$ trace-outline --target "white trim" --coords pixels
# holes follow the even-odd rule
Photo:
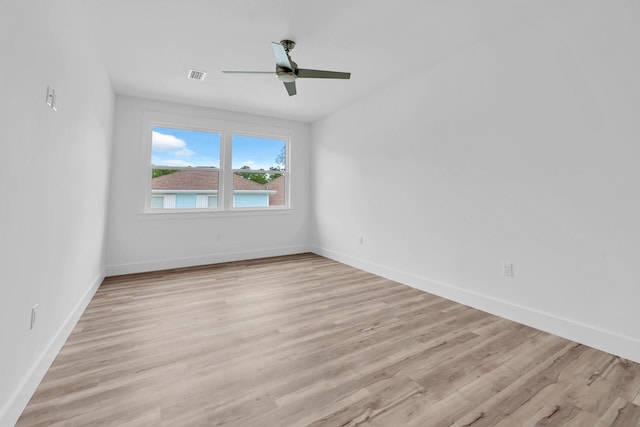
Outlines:
[[[196,194],[196,208],[199,209],[205,208],[207,209],[209,208],[208,204],[209,196],[206,194]]]
[[[290,255],[309,252],[309,248],[306,244],[296,246],[287,246],[245,251],[219,253],[195,257],[176,258],[144,261],[132,263],[107,266],[107,275],[110,276],[163,270],[175,268],[197,266],[261,258],[286,255]]]
[[[251,216],[286,215],[291,215],[295,214],[295,210],[291,208],[287,208],[280,206],[275,206],[271,207],[248,207],[232,208],[232,210],[226,211],[214,208],[202,209],[177,209],[154,209],[149,212],[136,214],[136,220],[165,220],[169,218],[174,219],[210,219],[214,217],[228,217]]]
[[[160,195],[181,194],[198,194],[217,195],[219,191],[215,190],[152,190],[152,196],[156,195]],[[236,193],[251,194],[274,194],[278,192],[275,190],[268,190],[270,189],[259,190],[233,190],[234,194]]]
[[[172,209],[176,208],[176,198],[177,200],[176,194],[167,194],[163,196],[163,209]]]
[[[280,175],[287,176],[289,175],[287,171],[283,170],[271,170],[257,169],[259,170],[253,169],[232,169],[233,174],[234,173],[243,173],[252,174],[275,175]]]
[[[233,173],[229,171],[232,162],[232,132],[226,132],[221,140],[221,165],[228,165],[229,168],[224,168],[219,175],[219,187],[221,191],[221,196],[219,197],[218,206],[225,211],[229,211],[233,205]]]
[[[151,195],[174,194],[201,194],[214,195],[218,194],[218,190],[171,190],[157,189],[152,191]]]
[[[220,168],[212,166],[175,166],[159,165],[151,164],[151,169],[156,170],[174,170],[179,171],[183,170],[194,171],[192,170],[201,171],[203,170],[208,171],[220,171]]]
[[[63,323],[53,336],[49,343],[38,357],[32,367],[26,372],[15,391],[3,407],[0,408],[0,427],[9,427],[14,426],[20,416],[64,344],[99,287],[105,278],[105,273],[103,269],[98,275]]]
[[[235,197],[235,194],[274,194],[278,192],[275,190],[234,190],[233,192]]]
[[[557,335],[636,362],[640,363],[640,342],[636,339],[594,326],[582,323],[492,297],[456,287],[451,285],[406,273],[386,266],[350,256],[339,252],[311,245],[310,250],[314,253],[412,287],[427,292],[482,310],[513,321]]]
[[[286,176],[286,184],[284,190],[284,205],[267,206],[262,209],[275,209],[280,210],[293,208],[292,191],[293,178],[291,164],[292,141],[296,132],[292,128],[267,125],[257,122],[243,122],[193,115],[185,115],[160,112],[147,110],[143,112],[141,146],[143,152],[141,157],[140,198],[138,213],[142,215],[155,214],[157,209],[151,209],[151,169],[165,169],[188,170],[193,168],[151,165],[152,131],[154,127],[161,127],[190,130],[220,134],[220,168],[212,167],[201,168],[219,171],[218,192],[219,199],[217,211],[236,212],[233,202],[233,172],[273,174],[278,174]],[[262,138],[283,140],[285,144],[285,170],[279,171],[232,169],[232,141],[233,135],[252,136]],[[183,212],[201,213],[201,209],[183,210]]]

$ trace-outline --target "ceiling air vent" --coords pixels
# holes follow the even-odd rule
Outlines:
[[[204,71],[200,71],[191,69],[190,71],[189,69],[188,78],[191,79],[196,80],[203,81],[206,75],[206,72]]]

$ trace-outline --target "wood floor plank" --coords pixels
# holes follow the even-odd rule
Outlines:
[[[600,351],[431,295],[313,254],[302,254],[106,278],[18,421],[17,426],[185,426],[342,426],[481,426],[504,427],[545,426],[640,426],[640,365]]]

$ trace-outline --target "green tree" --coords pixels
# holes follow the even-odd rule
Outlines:
[[[270,181],[269,176],[268,174],[262,173],[254,173],[240,172],[236,172],[235,174],[242,177],[250,180],[260,184],[265,184]],[[245,165],[240,168],[241,169],[251,169],[250,167]],[[262,171],[265,169],[259,169]]]
[[[283,167],[285,166],[286,158],[286,145],[283,145],[283,146],[280,152],[276,158],[275,161],[277,164],[282,166]],[[280,169],[281,168],[277,169],[280,170]]]
[[[269,174],[268,179],[269,182],[277,178],[282,176],[282,174],[275,173],[273,174]],[[273,167],[273,166],[268,170],[273,171],[280,171],[282,170],[279,166],[277,167]]]
[[[159,176],[167,175],[172,173],[177,172],[177,170],[161,169],[152,169],[152,178],[161,177]]]

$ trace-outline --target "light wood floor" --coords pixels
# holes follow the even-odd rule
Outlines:
[[[300,255],[109,278],[105,280],[19,420],[18,426],[290,426],[488,426],[511,427],[536,426],[640,426],[640,366],[603,352],[454,303],[309,253]]]

